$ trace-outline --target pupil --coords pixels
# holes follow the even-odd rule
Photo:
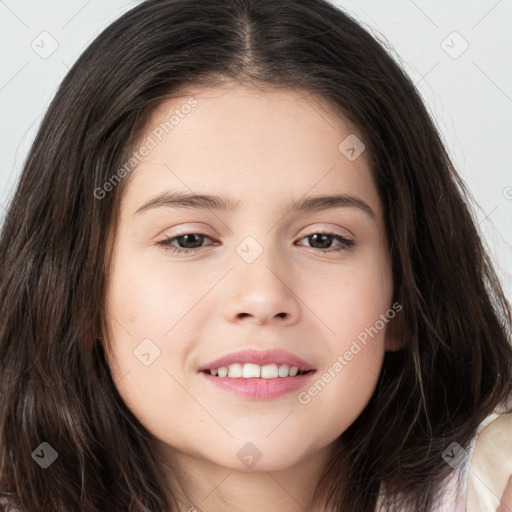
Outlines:
[[[318,233],[319,234],[315,234],[310,237],[311,238],[315,241],[313,241],[313,247],[315,243],[316,244],[320,243],[321,244],[325,244],[326,240],[331,241],[328,239],[332,238],[331,235]],[[318,238],[319,236],[322,239],[319,243]],[[327,248],[328,248],[329,244],[328,242],[327,244]],[[326,248],[326,247],[322,247],[322,248]]]
[[[179,236],[180,244],[180,245],[184,245],[180,242],[184,239],[184,244],[191,243],[195,246],[191,248],[199,247],[202,245],[202,235],[196,234],[188,234],[180,237]],[[199,243],[196,242],[194,245],[193,241],[194,237],[199,239]],[[190,242],[189,240],[189,236],[191,240]],[[190,248],[191,247],[184,247],[186,248]]]

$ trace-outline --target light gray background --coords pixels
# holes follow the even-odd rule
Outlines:
[[[512,299],[512,63],[512,0],[459,0],[455,1],[399,0],[392,3],[379,0],[331,0],[361,22],[379,38],[393,47],[421,93],[440,130],[457,169],[464,178],[478,205],[475,211],[477,220],[509,299]],[[19,176],[30,145],[45,111],[59,84],[73,63],[90,42],[111,22],[139,2],[124,0],[99,0],[35,1],[0,0],[0,131],[2,150],[0,154],[0,224]],[[43,54],[52,50],[52,45],[59,45],[50,56]]]

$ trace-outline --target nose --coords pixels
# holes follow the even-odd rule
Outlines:
[[[300,302],[295,277],[290,269],[282,260],[280,263],[276,255],[270,256],[268,251],[264,251],[262,255],[255,261],[249,264],[242,260],[236,262],[225,285],[229,290],[224,305],[224,317],[230,322],[248,322],[260,325],[273,324],[282,326],[294,324],[299,320],[300,312]]]

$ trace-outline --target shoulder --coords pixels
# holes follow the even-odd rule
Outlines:
[[[483,510],[493,511],[498,508],[509,479],[512,475],[512,412],[498,413],[477,435],[467,477],[467,512],[477,512]]]

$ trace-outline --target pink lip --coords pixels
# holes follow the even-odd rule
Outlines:
[[[278,365],[285,364],[290,366],[295,366],[304,371],[313,370],[314,368],[311,364],[292,354],[282,349],[277,349],[261,351],[249,349],[229,354],[199,367],[198,372],[202,372],[209,369],[216,369],[220,367],[226,367],[235,363],[250,363],[257,364],[262,366],[268,364],[275,363]],[[269,379],[260,379],[264,381]],[[251,380],[259,380],[257,379],[248,379]],[[295,377],[287,377],[292,379]]]
[[[204,373],[199,374],[213,385],[225,390],[232,392],[247,399],[260,400],[272,400],[299,389],[308,383],[316,371],[311,372],[293,377],[280,377],[272,379],[254,378],[241,378],[219,377]]]

